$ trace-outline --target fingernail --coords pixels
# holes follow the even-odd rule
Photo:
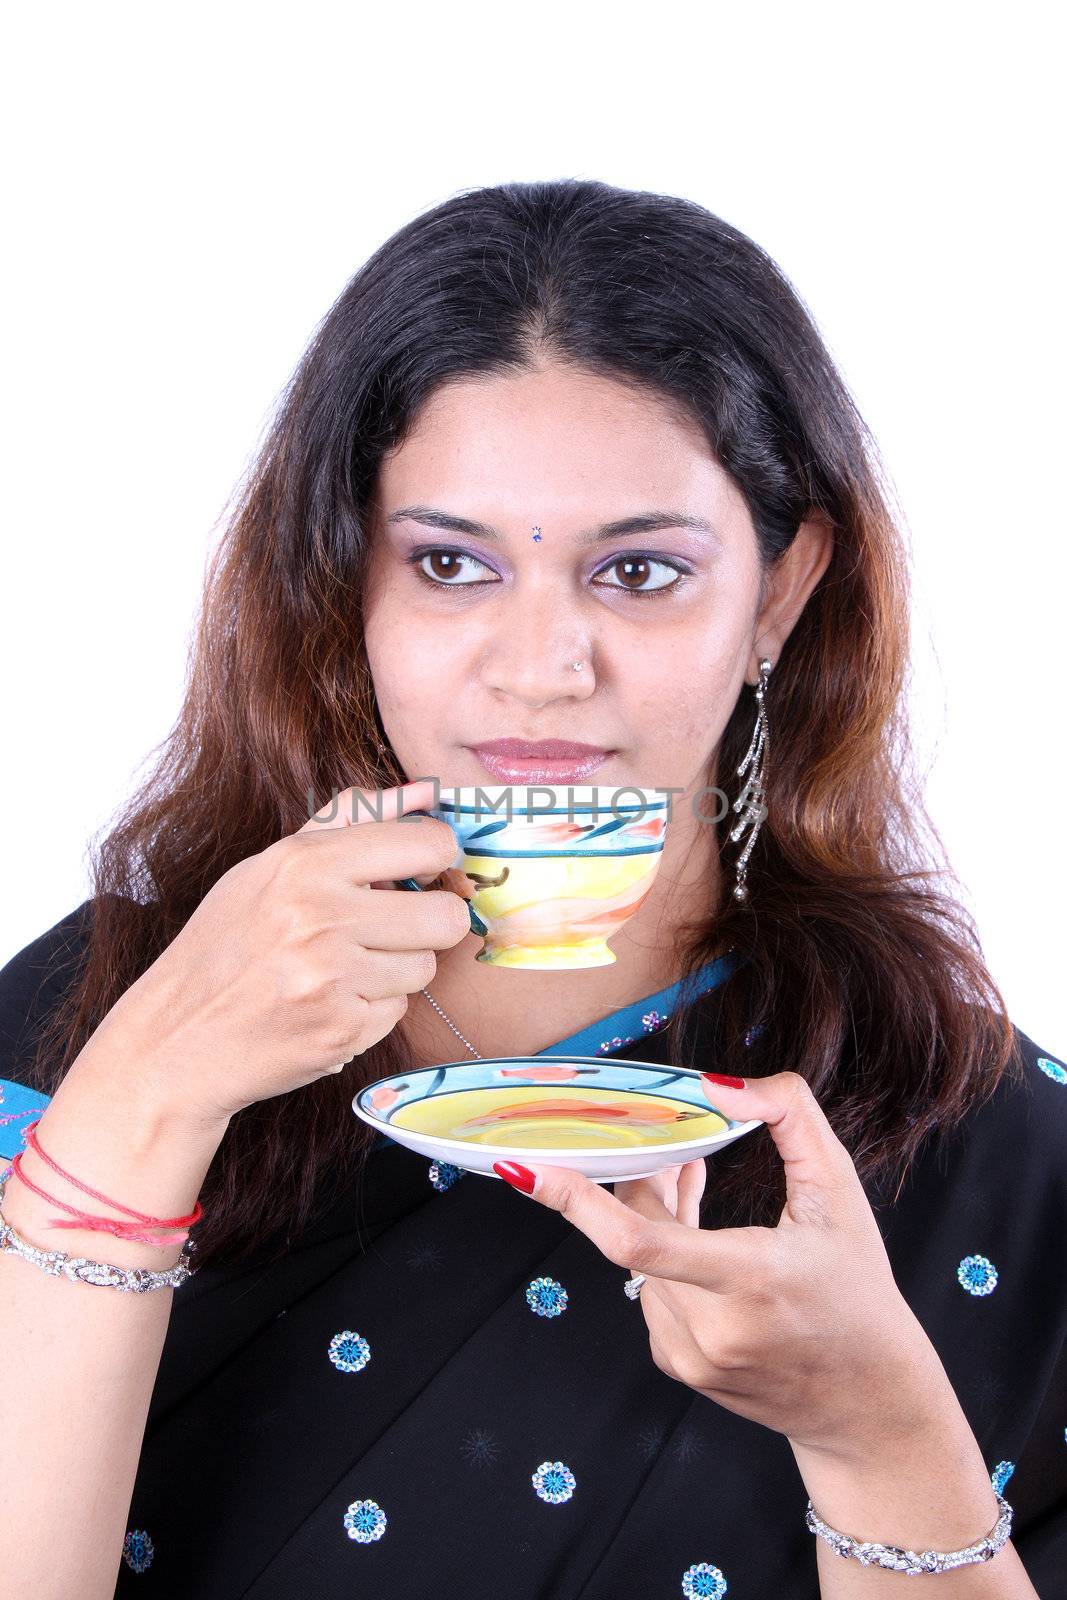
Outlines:
[[[710,1083],[733,1088],[743,1089],[746,1085],[746,1080],[742,1077],[738,1077],[710,1072],[702,1072],[701,1076]]]
[[[532,1194],[536,1183],[536,1174],[526,1167],[516,1162],[501,1161],[493,1163],[493,1170],[503,1179],[528,1194]]]

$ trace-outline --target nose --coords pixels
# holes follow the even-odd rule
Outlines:
[[[501,614],[485,653],[482,670],[483,680],[489,689],[534,709],[562,698],[578,701],[587,699],[595,690],[595,644],[585,628],[561,618],[557,596],[531,597],[528,593],[520,608],[512,609],[510,615]]]

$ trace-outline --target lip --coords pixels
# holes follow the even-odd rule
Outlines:
[[[489,773],[505,784],[580,782],[590,776],[606,761],[613,751],[571,741],[556,740],[532,741],[517,739],[503,739],[469,747],[479,758]]]
[[[518,738],[506,738],[482,743],[471,747],[479,754],[486,753],[509,759],[590,759],[594,757],[606,757],[610,752],[606,749],[578,742],[554,739],[531,741]]]

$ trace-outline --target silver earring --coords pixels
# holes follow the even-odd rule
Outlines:
[[[741,818],[729,835],[730,842],[736,842],[749,824],[754,824],[753,829],[737,862],[736,881],[733,891],[734,898],[743,902],[749,897],[745,879],[747,863],[766,812],[764,800],[763,763],[768,741],[768,727],[765,706],[765,696],[772,665],[770,660],[762,658],[759,663],[759,682],[755,689],[757,705],[757,718],[749,748],[736,771],[738,776],[743,776],[751,763],[752,770],[732,809],[742,813]]]
[[[583,663],[579,662],[575,662],[571,664],[572,669],[577,671],[583,669]]]

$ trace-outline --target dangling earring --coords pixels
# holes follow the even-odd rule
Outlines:
[[[747,863],[766,812],[764,801],[763,761],[768,741],[768,727],[764,702],[768,679],[773,663],[764,657],[759,663],[759,682],[754,691],[757,704],[757,718],[749,748],[737,770],[737,775],[742,776],[751,763],[752,771],[732,809],[742,812],[741,818],[729,835],[730,842],[736,842],[746,827],[754,823],[754,827],[738,860],[736,871],[737,877],[733,892],[734,898],[743,902],[749,897],[745,879]]]

